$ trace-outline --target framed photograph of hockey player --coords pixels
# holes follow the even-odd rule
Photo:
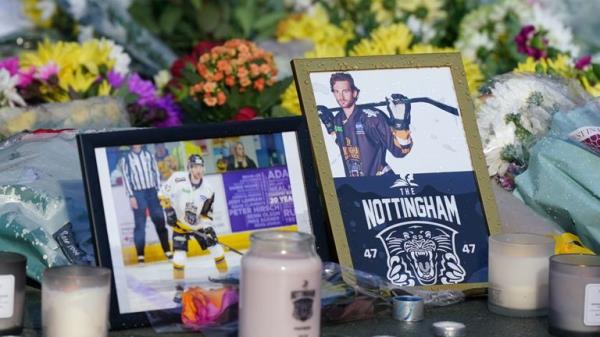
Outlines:
[[[431,289],[463,289],[485,287],[487,280],[488,237],[501,229],[488,177],[460,53],[293,60],[292,65],[302,108],[307,119],[321,187],[338,257],[342,265],[380,276],[397,287],[416,286]]]
[[[284,230],[310,232],[315,235],[318,252],[323,259],[329,259],[327,232],[312,164],[309,138],[305,120],[299,117],[284,118],[162,129],[140,129],[78,135],[78,140],[92,228],[99,264],[113,270],[111,312],[112,328],[125,328],[148,324],[148,317],[172,317],[181,323],[182,311],[190,308],[186,301],[199,294],[198,289],[205,292],[222,291],[221,311],[231,310],[238,305],[222,284],[238,274],[241,257],[249,247],[251,233],[264,230]]]

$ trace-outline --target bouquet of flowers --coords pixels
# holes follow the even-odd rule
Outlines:
[[[548,132],[552,116],[559,111],[568,111],[579,105],[584,104],[590,97],[577,82],[565,80],[560,78],[530,74],[508,74],[495,78],[485,90],[485,94],[476,101],[477,107],[477,120],[489,175],[496,178],[502,187],[508,190],[514,190],[514,177],[526,170],[529,157],[529,151],[538,140]]]
[[[153,83],[143,79],[138,74],[129,72],[130,59],[121,47],[109,40],[93,39],[83,43],[44,41],[38,45],[36,50],[21,53],[18,57],[0,60],[0,106],[31,105],[52,102],[64,102],[98,96],[118,96],[125,102],[132,124],[142,126],[148,125],[163,126],[178,125],[181,121],[179,110],[170,95],[161,95]]]
[[[465,16],[460,25],[460,33],[455,45],[467,58],[475,59],[482,68],[486,78],[511,71],[528,56],[540,57],[548,53],[555,54],[559,51],[576,56],[579,52],[579,48],[574,44],[572,31],[558,17],[537,3],[529,4],[525,1],[517,0],[503,0],[495,3],[481,6]],[[530,49],[526,46],[525,40],[530,41]]]
[[[180,66],[172,68],[173,78],[169,87],[186,111],[195,121],[217,121],[234,119],[238,120],[249,119],[259,116],[268,116],[273,105],[277,103],[282,92],[289,84],[291,80],[277,81],[277,70],[272,55],[249,41],[234,39],[213,47],[196,58],[194,56],[178,61]]]

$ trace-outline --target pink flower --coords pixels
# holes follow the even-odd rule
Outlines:
[[[24,88],[28,86],[33,82],[35,78],[36,69],[35,67],[31,67],[29,68],[23,71],[23,69],[18,72],[19,80],[19,84],[18,82],[17,87],[22,88]]]
[[[575,68],[579,70],[583,70],[587,67],[591,65],[592,58],[591,55],[584,55],[586,56],[582,56],[577,62],[576,60]]]
[[[37,72],[34,77],[37,79],[41,80],[46,81],[51,77],[57,74],[58,73],[58,69],[57,65],[53,62],[51,62],[37,69]]]
[[[525,54],[532,57],[536,60],[547,57],[548,40],[545,36],[546,32],[542,31],[544,30],[537,31],[533,25],[527,25],[522,27],[521,31],[515,36],[514,40],[517,45],[517,49],[519,53]]]
[[[19,61],[18,57],[11,57],[4,59],[0,60],[0,69],[5,69],[9,72],[11,76],[13,76],[18,73],[19,69]]]

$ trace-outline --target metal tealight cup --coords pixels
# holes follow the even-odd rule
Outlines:
[[[416,296],[405,295],[401,296],[397,296],[393,298],[393,318],[400,321],[411,322],[415,322],[423,320],[424,316],[424,302],[422,297]]]

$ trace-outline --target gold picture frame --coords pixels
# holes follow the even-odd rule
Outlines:
[[[308,123],[312,147],[327,214],[340,264],[379,275],[397,286],[417,286],[429,289],[473,289],[487,286],[487,237],[500,231],[500,222],[489,180],[466,78],[459,53],[428,54],[312,59],[298,59],[291,61],[302,110]],[[397,197],[390,197],[390,193],[398,193]],[[419,185],[423,178],[427,183]]]

